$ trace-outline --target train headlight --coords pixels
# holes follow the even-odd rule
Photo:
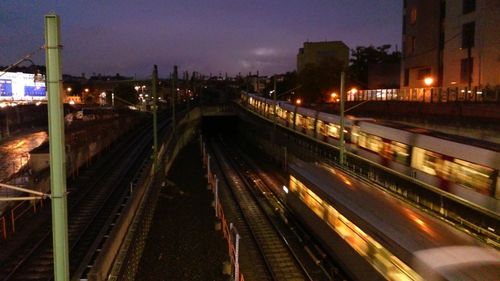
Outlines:
[[[288,194],[289,190],[288,189],[284,184],[283,187],[284,192]]]

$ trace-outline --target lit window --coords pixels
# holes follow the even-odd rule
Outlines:
[[[417,20],[417,9],[416,7],[412,7],[410,11],[410,22],[411,24],[415,24]]]

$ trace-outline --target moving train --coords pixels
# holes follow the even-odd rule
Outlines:
[[[295,217],[310,229],[326,251],[339,262],[350,277],[355,280],[412,280],[416,281],[467,280],[497,280],[500,275],[500,255],[498,251],[485,245],[463,232],[444,222],[400,201],[365,183],[350,177],[339,170],[325,164],[297,162],[290,165],[289,188],[283,188],[287,205]]]
[[[344,131],[345,146],[348,151],[383,166],[458,196],[500,214],[500,177],[499,173],[500,163],[500,145],[468,138],[448,135],[424,129],[368,118],[358,118],[346,115]],[[338,146],[340,134],[340,116],[294,105],[285,101],[276,101],[253,94],[242,92],[240,101],[243,106],[268,119],[273,120],[282,126],[323,142]]]

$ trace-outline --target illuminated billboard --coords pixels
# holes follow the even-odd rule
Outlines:
[[[23,73],[5,72],[0,72],[0,100],[19,101],[38,101],[47,99],[45,83],[36,81],[35,83],[34,74]]]

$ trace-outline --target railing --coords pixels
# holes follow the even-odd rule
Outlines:
[[[421,102],[433,103],[446,102],[454,102],[458,101],[467,102],[500,102],[500,87],[492,88],[482,88],[475,87],[470,89],[457,87],[453,88],[439,88],[435,87],[419,88],[389,89],[357,90],[348,91],[347,96],[347,101],[398,101]]]
[[[44,199],[40,199],[36,200],[24,200],[18,203],[18,204],[11,208],[8,214],[10,214],[10,220],[7,214],[0,216],[0,231],[2,237],[5,241],[8,237],[9,232],[16,233],[16,221],[25,215],[32,209],[34,214],[35,212],[36,214],[38,205],[43,207]],[[10,222],[10,229],[8,229],[8,222]]]
[[[1,217],[0,219],[2,232],[2,236],[4,240],[7,239],[7,235],[6,222],[5,217]]]
[[[210,162],[211,156],[206,152],[205,145],[202,140],[201,142],[203,167],[206,168],[207,172],[208,188],[213,192],[214,196],[214,204],[216,217],[220,220],[222,226],[221,227],[225,240],[226,238],[232,269],[232,280],[237,281],[244,281],[244,277],[240,270],[239,259],[239,251],[240,247],[239,244],[240,236],[237,231],[233,223],[228,223],[223,210],[220,200],[218,191],[219,187],[219,181],[216,175],[212,170],[210,166]]]

